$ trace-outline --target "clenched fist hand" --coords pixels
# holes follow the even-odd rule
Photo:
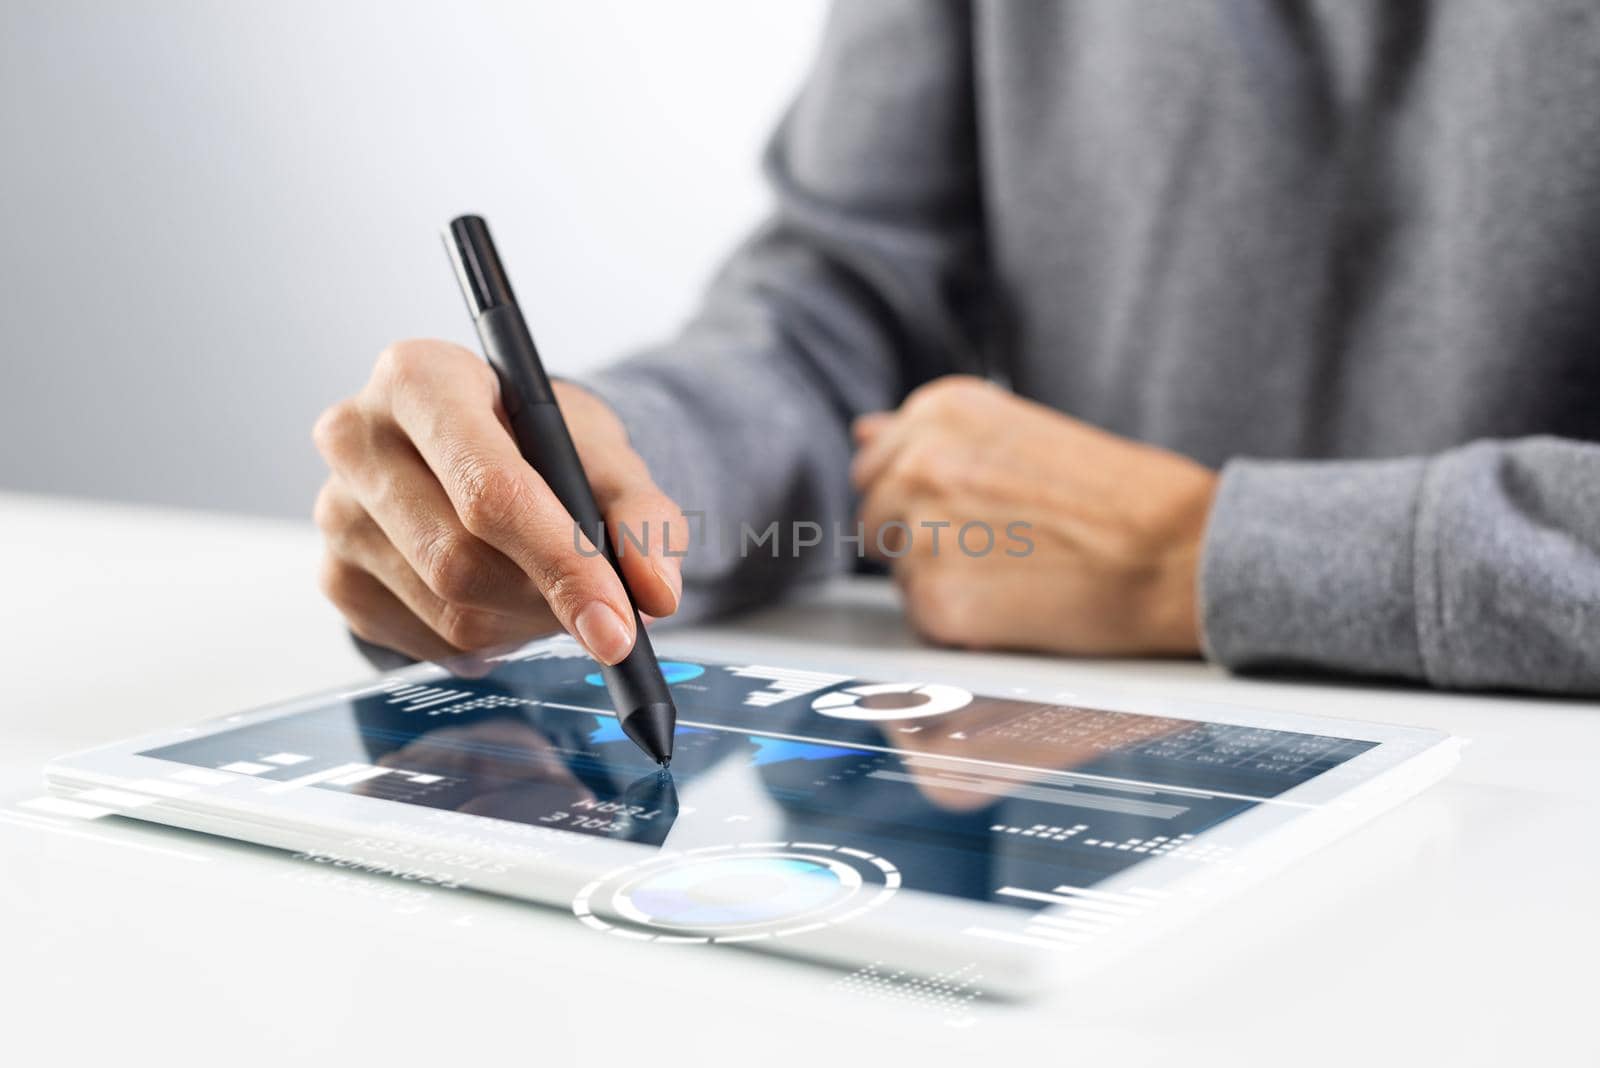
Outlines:
[[[859,448],[851,473],[861,497],[867,545],[889,561],[915,627],[935,641],[953,645],[1084,654],[1193,654],[1199,650],[1196,581],[1203,531],[1216,488],[1216,473],[1177,454],[1112,435],[976,378],[952,375],[920,387],[895,411],[864,416],[853,428]]]

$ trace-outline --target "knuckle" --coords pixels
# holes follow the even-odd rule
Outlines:
[[[335,557],[330,556],[325,558],[318,577],[319,589],[326,598],[348,617],[357,602],[357,592],[360,587],[358,568]]]
[[[477,649],[496,644],[500,641],[503,631],[500,621],[489,613],[454,604],[446,604],[440,611],[436,626],[439,633],[449,644],[464,650]]]
[[[958,413],[963,410],[976,399],[976,394],[986,390],[987,385],[983,379],[968,375],[948,375],[933,380],[917,388],[908,396],[905,406],[908,411],[937,418]]]
[[[897,466],[897,477],[909,486],[920,489],[937,489],[942,483],[946,466],[942,452],[938,446],[928,441],[916,441],[906,447]]]
[[[336,463],[352,454],[363,435],[363,421],[358,407],[353,399],[345,399],[326,409],[315,422],[312,433],[313,441],[320,454],[331,464]]]
[[[551,610],[562,620],[572,620],[584,605],[595,598],[589,595],[589,584],[577,562],[563,557],[538,560],[534,581]]]
[[[463,604],[475,600],[479,589],[483,567],[475,546],[468,538],[453,532],[446,532],[433,539],[424,550],[422,576],[429,589],[448,604]]]
[[[460,487],[459,516],[467,530],[481,537],[492,539],[510,529],[531,505],[530,495],[524,479],[498,465],[478,459],[469,459],[458,466],[457,483]]]
[[[402,340],[390,344],[381,351],[374,367],[374,379],[393,389],[401,388],[414,379],[423,362],[425,342],[414,340]]]
[[[331,538],[344,524],[343,509],[336,490],[331,480],[324,483],[318,493],[313,505],[312,518],[315,525],[326,537]]]
[[[450,372],[470,375],[492,381],[492,373],[486,364],[468,349],[454,343],[435,339],[405,339],[389,344],[379,355],[374,368],[373,381],[392,392],[401,392],[413,388],[432,372],[447,368]]]
[[[313,520],[323,535],[326,546],[333,555],[348,558],[355,557],[364,546],[366,537],[378,528],[360,504],[339,489],[330,481],[319,494],[313,510]]]

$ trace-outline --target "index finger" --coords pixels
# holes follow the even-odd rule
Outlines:
[[[497,412],[497,383],[480,360],[465,350],[440,347],[398,361],[388,380],[390,411],[440,484],[467,530],[505,555],[532,579],[560,623],[604,663],[616,663],[631,649],[635,638],[634,612],[615,569],[601,556],[542,477],[523,458]],[[459,361],[469,359],[477,366],[469,372]]]

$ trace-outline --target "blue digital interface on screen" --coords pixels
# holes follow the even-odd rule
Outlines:
[[[621,732],[591,662],[571,642],[553,641],[506,655],[481,677],[389,678],[358,696],[148,751],[145,755],[201,767],[239,770],[263,779],[672,848],[674,827],[691,810],[733,846],[742,840],[744,813],[718,811],[699,785],[732,768],[758,785],[767,811],[781,812],[783,850],[751,854],[704,853],[694,865],[643,871],[618,891],[621,911],[658,931],[674,921],[696,931],[719,921],[731,929],[816,913],[869,885],[901,886],[1034,910],[1156,857],[1176,856],[1202,865],[1226,860],[1226,851],[1195,841],[1205,830],[1278,796],[1373,747],[1361,740],[977,695],[953,686],[865,680],[792,668],[669,660],[662,663],[680,711],[671,775],[663,775]]]

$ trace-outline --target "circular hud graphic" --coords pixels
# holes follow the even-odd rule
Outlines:
[[[940,715],[959,709],[972,702],[973,696],[969,691],[948,685],[908,683],[877,683],[859,685],[823,694],[813,701],[812,708],[822,715],[838,719],[884,721],[904,720]]]
[[[632,939],[679,943],[728,943],[785,937],[844,922],[884,902],[900,884],[899,871],[887,861],[863,851],[816,843],[773,842],[709,847],[666,855],[619,869],[585,886],[573,900],[573,913],[588,926]]]

